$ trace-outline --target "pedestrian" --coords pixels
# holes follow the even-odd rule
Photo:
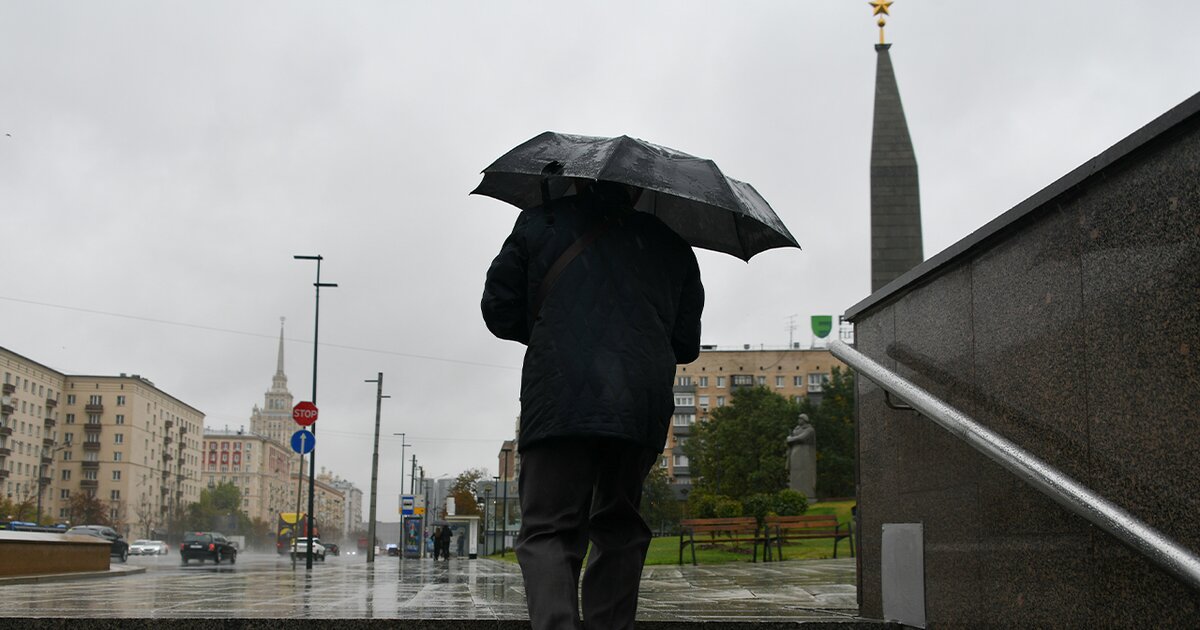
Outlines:
[[[522,523],[514,548],[524,576],[529,615],[533,629],[596,628],[633,628],[641,573],[652,533],[638,513],[644,478],[661,456],[674,406],[672,385],[676,366],[697,359],[704,294],[696,258],[689,245],[655,216],[633,210],[641,189],[612,183],[577,181],[578,194],[568,195],[522,212],[487,274],[481,309],[488,328],[498,337],[526,344],[521,386],[519,489]],[[582,582],[582,625],[580,621],[579,579],[585,553],[589,560]]]
[[[450,553],[450,541],[452,537],[452,532],[450,526],[443,526],[440,531],[439,538],[437,543],[441,548],[442,559],[448,561]]]
[[[433,534],[430,537],[433,544],[433,558],[435,561],[439,559],[441,548],[440,536],[442,527],[435,527]]]

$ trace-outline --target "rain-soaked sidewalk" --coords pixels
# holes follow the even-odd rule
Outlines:
[[[129,564],[146,565],[147,571],[111,578],[0,585],[0,625],[7,626],[17,618],[83,618],[117,620],[154,619],[289,620],[460,620],[456,623],[407,627],[518,628],[527,617],[520,569],[513,563],[483,559],[440,562],[379,557],[372,570],[361,557],[331,558],[308,572],[274,556],[246,554],[234,565],[180,567],[176,558],[133,558]],[[680,627],[676,622],[699,622],[706,628],[741,627],[741,622],[765,623],[763,627],[808,622],[856,625],[855,568],[853,559],[698,566],[651,566],[644,571],[638,619],[649,626]],[[269,627],[261,622],[242,626]]]

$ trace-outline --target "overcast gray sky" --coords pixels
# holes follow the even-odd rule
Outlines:
[[[399,484],[398,432],[405,432],[428,476],[454,475],[470,467],[496,468],[496,451],[515,423],[522,346],[490,337],[477,308],[485,270],[514,221],[516,210],[490,198],[468,196],[482,168],[511,147],[545,130],[594,135],[628,134],[716,160],[728,175],[750,182],[769,201],[805,249],[762,253],[747,264],[728,256],[698,252],[707,294],[703,343],[787,344],[789,315],[799,315],[798,339],[808,343],[807,316],[840,313],[869,294],[868,171],[877,32],[867,1],[394,2],[0,2],[0,345],[66,373],[138,373],[207,414],[207,426],[238,428],[271,384],[280,316],[287,316],[287,374],[298,401],[311,389],[314,264],[292,260],[292,254],[322,254],[322,280],[341,285],[322,293],[317,462],[369,491],[375,385],[362,382],[385,372],[380,517],[393,516]],[[971,2],[896,0],[886,33],[919,163],[926,258],[934,255],[1197,91],[1194,5],[1176,0]]]

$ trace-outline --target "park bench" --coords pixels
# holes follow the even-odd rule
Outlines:
[[[767,516],[764,524],[768,540],[767,545],[774,543],[778,552],[778,559],[783,560],[783,543],[787,541],[809,539],[834,538],[833,558],[837,558],[838,544],[842,538],[849,539],[851,557],[854,557],[854,543],[850,524],[839,524],[835,515],[809,515],[807,516]]]
[[[765,562],[768,550],[766,537],[761,535],[757,520],[753,517],[737,517],[731,518],[686,519],[680,522],[679,565],[683,563],[684,549],[690,545],[693,565],[696,565],[695,549],[697,543],[714,545],[721,544],[731,544],[735,546],[741,543],[753,543],[753,562],[757,562],[759,544],[763,545]],[[696,541],[699,534],[700,540]]]

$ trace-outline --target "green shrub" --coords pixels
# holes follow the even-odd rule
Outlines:
[[[687,518],[712,518],[716,517],[716,512],[717,496],[709,493],[695,491],[688,497],[687,504]]]
[[[808,510],[808,502],[806,497],[803,493],[789,489],[785,489],[775,493],[772,497],[772,511],[779,516],[795,516],[802,515]]]
[[[743,515],[743,507],[741,502],[731,498],[722,496],[716,497],[715,514],[717,518],[728,518],[739,517]]]
[[[748,516],[754,516],[761,526],[766,516],[775,513],[775,508],[776,500],[774,495],[763,493],[757,493],[745,497],[742,502],[743,513]]]

